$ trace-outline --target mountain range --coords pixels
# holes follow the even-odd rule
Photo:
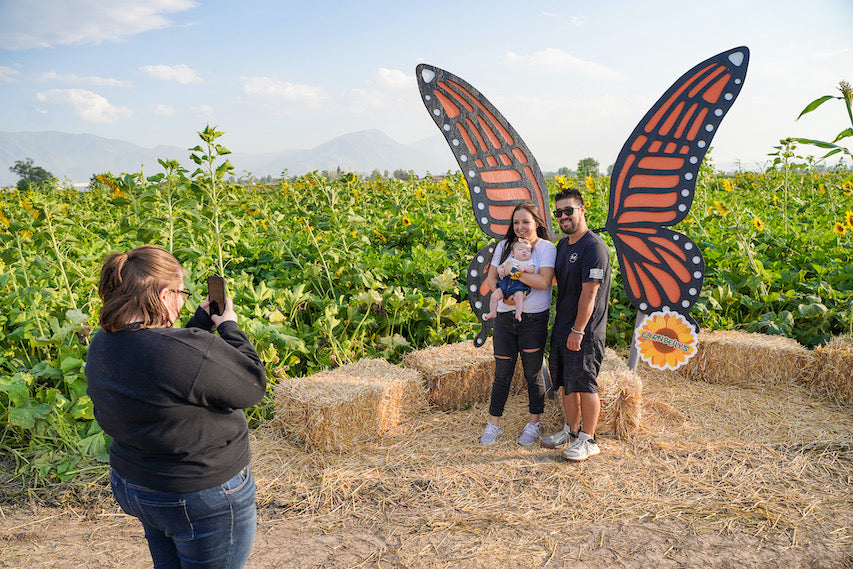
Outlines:
[[[379,130],[365,130],[343,135],[310,149],[258,154],[234,152],[226,157],[235,168],[234,173],[238,178],[250,174],[258,178],[270,175],[278,178],[286,169],[289,175],[301,175],[309,171],[340,170],[368,174],[375,170],[392,172],[400,169],[422,175],[428,173],[441,174],[458,168],[443,138],[438,135],[410,144],[398,143]],[[34,166],[40,166],[61,180],[66,180],[76,185],[85,185],[93,175],[108,172],[114,174],[144,172],[149,175],[163,171],[157,159],[176,159],[184,167],[191,171],[195,169],[187,149],[171,146],[142,147],[129,142],[86,134],[75,134],[59,132],[0,132],[0,187],[16,185],[18,176],[8,169],[19,160],[32,159]]]

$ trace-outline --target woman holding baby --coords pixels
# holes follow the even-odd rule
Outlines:
[[[495,358],[495,377],[492,388],[489,416],[480,443],[484,445],[494,444],[502,431],[499,424],[508,396],[517,360],[520,355],[528,392],[530,418],[518,440],[519,444],[527,446],[537,442],[541,432],[539,417],[544,410],[546,388],[542,368],[549,321],[556,252],[556,247],[551,241],[551,233],[533,202],[524,201],[515,206],[505,238],[499,242],[494,252],[486,282],[492,291],[500,291],[498,281],[508,275],[505,264],[518,240],[526,240],[530,247],[530,262],[533,271],[515,270],[516,281],[531,288],[524,298],[520,318],[516,318],[516,306],[507,303],[512,298],[501,292],[494,317],[493,341]]]

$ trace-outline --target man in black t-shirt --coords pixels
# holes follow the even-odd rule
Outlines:
[[[556,448],[568,445],[561,455],[568,460],[583,460],[600,452],[594,437],[600,411],[597,378],[603,358],[611,281],[609,251],[604,241],[587,227],[582,196],[578,190],[568,189],[556,194],[554,215],[566,235],[558,242],[555,269],[557,296],[555,319],[551,334],[550,370],[554,388],[562,384],[565,421],[564,430],[541,439],[541,444],[547,448]]]

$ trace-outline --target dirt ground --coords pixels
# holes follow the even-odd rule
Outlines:
[[[483,532],[451,530],[419,536],[417,527],[404,534],[357,527],[327,531],[297,519],[280,519],[272,509],[260,511],[259,529],[247,569],[364,568],[440,567],[466,569],[516,566],[518,552],[530,551],[528,567],[627,568],[653,567],[662,568],[852,568],[853,552],[850,545],[839,544],[835,536],[812,536],[809,545],[794,545],[786,532],[758,537],[737,531],[694,535],[688,527],[664,521],[638,521],[630,524],[551,527],[522,532],[496,527]],[[114,511],[89,512],[86,516],[67,509],[38,508],[5,512],[0,533],[0,568],[106,568],[139,569],[152,566],[141,528],[136,520]],[[419,552],[414,562],[400,559],[400,549]],[[503,564],[494,549],[511,548],[513,552]],[[488,556],[481,556],[483,548],[491,549]]]
[[[248,568],[378,568],[443,569],[510,568],[821,568],[853,569],[853,410],[796,387],[740,387],[690,382],[676,375],[644,376],[643,399],[644,432],[631,441],[601,436],[602,453],[583,463],[567,463],[553,451],[538,447],[522,448],[514,441],[525,420],[526,394],[512,396],[506,409],[505,434],[495,446],[484,448],[476,444],[488,407],[486,403],[450,413],[428,412],[403,434],[343,453],[311,452],[266,429],[252,433],[253,469],[258,487],[259,526]],[[152,566],[139,521],[122,514],[102,485],[84,498],[7,498],[0,502],[0,568],[77,568],[134,569]],[[548,432],[563,422],[556,405],[542,416]]]

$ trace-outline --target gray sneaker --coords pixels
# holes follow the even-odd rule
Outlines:
[[[539,439],[541,432],[541,427],[539,423],[534,423],[528,422],[525,426],[521,435],[518,439],[518,443],[523,446],[528,446],[534,444]]]
[[[576,461],[581,461],[586,459],[591,456],[599,454],[600,450],[598,444],[593,439],[582,440],[578,439],[562,452],[562,456],[567,460]]]
[[[495,443],[497,439],[503,431],[496,425],[490,422],[487,422],[485,429],[481,437],[480,442],[481,445],[491,445]]]
[[[572,443],[577,439],[577,435],[570,432],[568,428],[564,426],[564,429],[554,434],[544,437],[540,440],[540,444],[545,448],[554,449],[562,447]]]

